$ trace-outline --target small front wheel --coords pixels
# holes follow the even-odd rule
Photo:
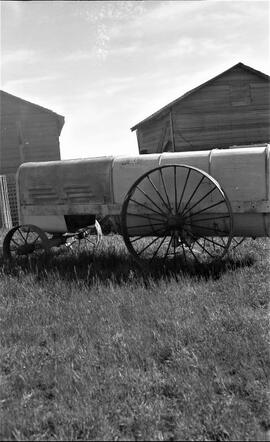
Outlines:
[[[78,251],[89,250],[93,251],[99,244],[102,239],[103,233],[99,223],[96,219],[94,224],[80,229],[71,237],[69,241],[66,242],[66,246],[70,248]]]
[[[5,259],[10,260],[17,258],[21,256],[25,256],[33,254],[38,254],[49,250],[49,242],[46,233],[36,226],[32,225],[21,225],[13,228],[8,232],[4,239],[3,246],[3,255]]]

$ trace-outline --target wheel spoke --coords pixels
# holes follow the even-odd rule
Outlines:
[[[146,237],[144,236],[146,235],[142,235],[138,237],[137,237],[134,239],[130,240],[130,243],[133,243]]]
[[[214,258],[214,254],[213,256],[205,247],[205,243],[204,241],[204,245],[201,245],[199,241],[200,240],[195,240],[195,243],[202,249],[212,258]]]
[[[185,223],[186,226],[196,227],[201,228],[207,230],[223,233],[228,234],[228,231],[226,231],[212,227],[209,227],[200,225],[193,223]]]
[[[26,238],[25,239],[26,244],[27,242],[30,231],[30,227],[28,227],[27,232]]]
[[[155,237],[157,238],[153,238],[155,239],[151,241],[151,243],[144,247],[138,254],[139,255],[140,255],[148,248],[155,242],[161,238],[159,237]]]
[[[195,239],[195,243],[199,245],[211,258],[214,258],[214,256],[209,253],[211,252],[208,252],[206,248],[200,244],[198,240],[195,235],[192,234],[192,232],[189,232],[194,239]]]
[[[163,186],[166,196],[168,203],[168,205],[170,209],[170,213],[172,213],[172,210],[171,205],[169,200],[169,196],[168,195],[167,190],[164,179],[162,172],[162,171],[160,168],[159,171],[160,173]]]
[[[20,228],[17,230],[20,235],[25,243],[26,243],[26,240],[21,231]]]
[[[69,243],[65,243],[65,245],[67,245],[69,247],[73,245],[73,244],[77,242],[77,241],[75,238],[73,241]]]
[[[148,226],[151,227],[152,227],[151,230],[151,235],[148,232],[147,234],[145,233],[142,235],[141,236],[145,238],[148,238],[149,236],[159,236],[163,234],[163,233],[166,232],[166,229],[164,225],[163,227],[154,229],[152,226]],[[134,236],[134,233],[133,234]]]
[[[200,263],[200,262],[194,253],[192,249],[188,243],[187,246],[191,253],[195,259],[195,260],[199,265]],[[187,261],[186,262],[187,264]]]
[[[16,245],[18,246],[16,247],[20,247],[21,245],[22,244],[18,244],[14,239],[15,238],[11,238],[11,241]]]
[[[204,218],[196,219],[195,222],[204,221],[213,220],[226,218],[230,218],[230,216],[228,213],[227,215],[217,216],[210,217],[208,218]],[[192,219],[194,215],[192,213],[189,218],[190,219]]]
[[[211,189],[210,190],[210,191],[206,193],[203,197],[192,206],[187,209],[189,210],[183,211],[183,216],[184,216],[188,213],[202,201],[214,191],[218,188],[215,187]],[[186,206],[187,208],[187,205]]]
[[[191,174],[191,169],[188,169],[188,171],[185,182],[182,192],[179,202],[177,209],[177,213],[178,212],[181,205],[182,200],[184,195],[188,180],[189,180],[190,172]]]
[[[142,192],[143,194],[157,209],[161,210],[161,213],[166,216],[166,215],[160,208],[146,193],[138,186],[137,185],[137,189],[140,190],[141,194]]]
[[[165,225],[165,223],[163,222],[160,223],[150,224],[135,225],[133,226],[128,226],[128,230],[133,229],[145,227],[152,227],[160,225]]]
[[[220,237],[223,244],[225,247],[226,244],[223,237]],[[228,233],[228,232],[227,231],[227,233]]]
[[[174,200],[175,206],[175,214],[177,214],[177,191],[176,176],[176,166],[174,166],[174,190],[175,202]]]
[[[171,211],[171,209],[167,204],[159,191],[155,185],[152,181],[150,177],[147,174],[147,178],[148,180],[151,184],[155,190],[158,195],[165,206],[169,211],[170,213]]]
[[[143,238],[147,238],[149,236],[146,236],[145,234],[138,237],[138,238],[134,240],[130,240],[131,243]],[[154,232],[156,234],[162,233],[164,232],[165,234],[166,230],[163,229],[159,229]]]
[[[191,217],[201,213],[209,209],[225,203],[225,200],[222,200],[218,202],[203,209],[199,211],[192,214]]]
[[[89,242],[90,244],[94,246],[95,245],[95,241],[93,240],[88,239],[90,238],[85,237],[85,241]]]
[[[202,177],[194,190],[190,197],[188,201],[185,205],[182,211],[182,215],[184,216],[186,208],[187,208],[189,204],[192,200],[194,196],[198,189],[205,177],[206,176],[202,176]],[[190,209],[187,211],[188,212]]]
[[[157,211],[153,209],[148,206],[144,205],[145,204],[140,203],[132,198],[129,200],[132,201],[137,204],[153,212],[158,214],[159,215],[163,217],[166,217],[166,215],[165,215],[161,212],[157,212]]]
[[[232,250],[238,247],[246,238],[244,237],[242,238],[240,238],[242,239],[238,241],[234,238],[233,237],[233,242],[236,243],[232,246]]]
[[[209,237],[208,237],[201,235],[201,238],[204,238],[206,241],[211,242],[211,243],[223,248],[224,249],[228,248],[227,247],[227,245],[223,245],[220,243],[218,243]],[[195,236],[192,233],[190,234],[193,236]]]
[[[34,245],[37,241],[39,238],[40,240],[39,234],[31,244],[32,245]]]
[[[172,240],[173,236],[170,237],[172,238],[170,238],[168,246],[166,252],[165,257],[163,259],[163,264],[164,264],[166,259],[168,255],[168,253]]]
[[[150,261],[151,263],[155,257],[160,249],[162,245],[166,239],[166,236],[164,236],[160,244],[159,245],[159,246],[156,250]]]
[[[147,216],[146,214],[139,214],[127,212],[127,216],[130,216],[134,217],[132,216],[143,218],[145,218],[149,220],[160,221],[162,221],[163,216],[161,214],[162,218],[158,218],[154,217],[151,215]]]

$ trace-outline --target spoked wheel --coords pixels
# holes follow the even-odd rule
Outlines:
[[[36,226],[32,225],[21,225],[13,228],[8,232],[4,239],[3,246],[3,252],[4,258],[9,260],[23,256],[34,254],[39,254],[45,252],[49,250],[49,242],[47,237],[45,233],[41,229]]]
[[[242,248],[241,245],[248,239],[245,237],[233,237],[231,241],[230,247],[229,254],[230,259],[235,260],[242,259],[246,252],[247,251],[245,247]]]
[[[232,211],[228,198],[216,180],[202,170],[186,165],[164,165],[151,170],[140,177],[133,185],[126,196],[121,213],[122,232],[126,246],[137,262],[141,264],[146,260],[151,263],[155,260],[164,263],[171,260],[174,264],[185,264],[204,263],[219,260],[226,254],[231,243],[233,227]]]
[[[230,248],[230,252],[231,252],[238,248],[246,239],[245,237],[232,237],[231,239]],[[222,241],[224,245],[226,242],[224,238],[222,238],[221,241]],[[212,238],[213,240],[215,239],[213,238]]]
[[[94,249],[98,245],[102,238],[102,230],[100,225],[98,221],[96,220],[94,225],[89,226],[80,229],[66,242],[66,246],[70,248],[75,251],[90,250]]]
[[[246,239],[245,237],[233,237],[231,243],[231,250],[234,250],[243,243]]]

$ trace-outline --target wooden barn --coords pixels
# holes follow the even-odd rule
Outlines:
[[[57,114],[45,108],[22,99],[5,92],[1,91],[0,99],[1,117],[1,133],[0,156],[0,174],[12,174],[16,173],[18,167],[22,162],[56,160],[60,159],[60,154],[59,137],[64,124],[64,117]]]
[[[3,91],[0,91],[0,105],[1,121],[0,126],[1,130],[0,151],[0,175],[6,178],[11,206],[13,223],[16,223],[16,204],[15,175],[20,163],[32,161],[48,161],[60,159],[60,152],[59,137],[64,124],[64,117],[50,110],[22,99]]]
[[[270,101],[269,76],[242,63],[238,63],[224,72],[195,88],[191,90],[132,127],[131,131],[136,130],[139,152],[143,154],[174,151],[206,150],[214,148],[227,148],[236,145],[247,145],[268,143],[270,139]]]

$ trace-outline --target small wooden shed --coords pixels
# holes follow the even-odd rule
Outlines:
[[[249,145],[261,143],[270,143],[270,87],[269,76],[242,63],[238,63],[224,72],[191,90],[132,127],[131,131],[136,131],[140,154],[176,151],[207,150],[214,148],[226,148],[236,145]]]
[[[1,128],[0,161],[0,174],[6,174],[15,173],[19,165],[24,162],[35,161],[43,161],[56,160],[60,159],[60,154],[59,137],[64,124],[64,117],[50,110],[22,99],[1,90],[0,96]]]
[[[7,183],[13,223],[16,224],[17,218],[15,175],[20,164],[31,161],[48,161],[60,159],[60,150],[59,137],[64,124],[64,117],[50,110],[25,100],[3,91],[0,91],[0,127],[1,131],[0,146],[0,174],[5,176]]]

